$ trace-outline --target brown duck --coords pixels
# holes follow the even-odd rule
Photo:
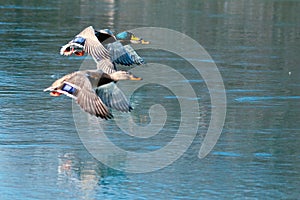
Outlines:
[[[130,73],[123,71],[117,71],[110,74],[105,73],[101,70],[87,70],[83,71],[78,71],[68,74],[57,80],[49,87],[43,91],[50,91],[50,96],[59,96],[63,94],[76,100],[76,103],[85,111],[97,117],[107,119],[114,118],[109,108],[113,108],[120,111],[127,112],[132,109],[127,100],[125,96],[121,90],[117,88],[115,82],[121,80],[141,80],[141,78],[137,77]],[[112,90],[105,90],[100,96],[98,92],[96,94],[95,88],[98,90],[102,86],[106,86],[112,84]]]
[[[83,30],[77,35],[69,42],[61,48],[60,53],[62,55],[69,56],[73,54],[80,56],[83,56],[85,52],[91,55],[97,64],[97,68],[103,70],[104,72],[109,74],[117,70],[115,65],[118,64],[128,66],[136,64],[136,65],[140,65],[144,63],[144,61],[135,51],[130,45],[123,46],[122,42],[116,38],[110,30],[106,29],[96,31],[91,25]],[[136,37],[128,32],[123,32],[125,33],[119,34],[125,38],[125,34],[126,35],[131,38],[135,38],[131,41],[139,41],[144,44],[148,44],[147,42],[141,39]]]

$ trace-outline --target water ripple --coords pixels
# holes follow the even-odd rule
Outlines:
[[[270,100],[287,100],[300,99],[300,96],[251,96],[247,97],[244,97],[236,98],[235,101],[242,102],[254,102]]]

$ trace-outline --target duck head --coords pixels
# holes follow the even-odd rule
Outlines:
[[[123,31],[125,32],[118,33],[116,36],[117,40],[120,40],[122,43],[127,44],[131,44],[129,43],[136,44],[147,44],[151,43],[149,41],[145,41],[145,40],[136,36],[131,32],[127,31]]]

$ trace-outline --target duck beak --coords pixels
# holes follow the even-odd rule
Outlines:
[[[132,74],[129,75],[129,80],[131,80],[138,81],[143,79],[140,77],[135,76]]]
[[[144,41],[146,40],[141,39],[141,44],[150,44],[150,42],[148,41]]]
[[[148,44],[151,42],[147,41],[146,41],[141,38],[137,37],[134,35],[132,35],[130,39],[131,43],[136,44]]]

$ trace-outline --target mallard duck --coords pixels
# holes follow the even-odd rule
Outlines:
[[[105,73],[100,70],[86,70],[84,71],[78,71],[68,74],[57,80],[49,87],[43,90],[46,91],[50,91],[50,96],[59,96],[63,94],[76,100],[76,103],[85,111],[95,116],[100,118],[109,119],[113,117],[109,108],[113,108],[120,111],[128,112],[132,109],[130,105],[122,91],[113,83],[120,80],[141,80],[141,78],[137,77],[130,73],[123,71],[117,71],[110,74]],[[101,89],[102,86],[107,87],[109,84],[113,87],[110,89]],[[98,91],[96,94],[95,89],[96,87]]]
[[[145,40],[134,35],[134,33],[128,31],[124,31],[119,33],[115,35],[116,39],[120,41],[123,45],[132,44],[147,44],[151,43],[149,41],[145,41]]]
[[[116,39],[112,32],[108,29],[99,30],[99,31],[94,30],[92,26],[86,28],[67,44],[62,47],[59,54],[68,56],[73,54],[81,56],[86,52],[90,54],[93,57],[97,64],[97,68],[103,69],[102,70],[107,73],[110,73],[116,70],[115,64],[119,64],[129,66],[135,64],[139,65],[144,63],[144,61],[134,50],[130,45],[123,46],[121,42]],[[105,62],[99,63],[104,60]]]

